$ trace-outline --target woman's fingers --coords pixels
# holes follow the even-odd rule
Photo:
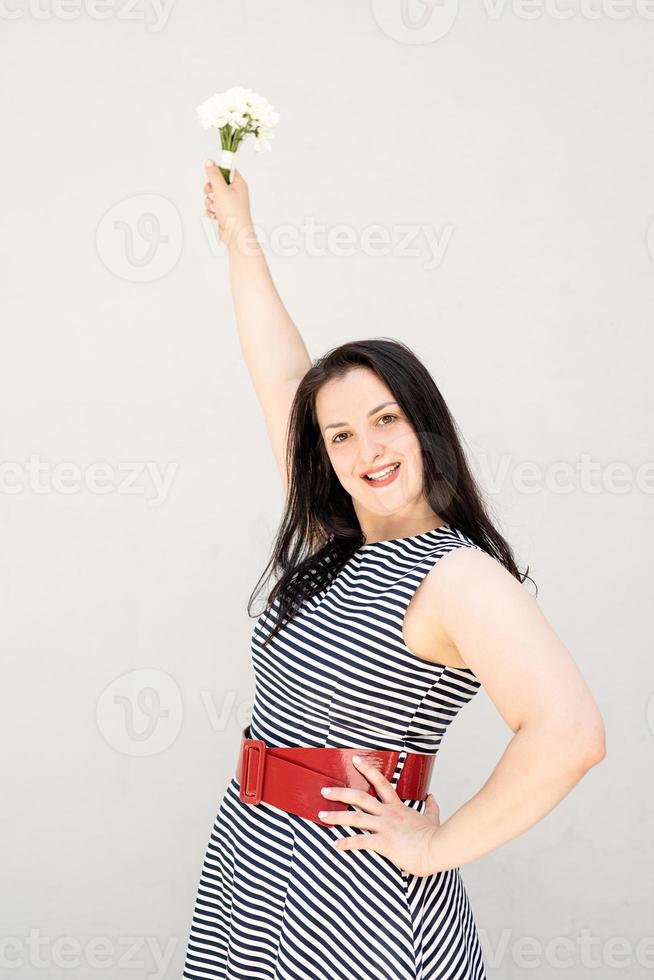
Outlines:
[[[228,183],[218,165],[213,161],[206,161],[205,166],[205,182],[203,186],[205,212],[217,225],[217,229],[222,241],[228,243],[235,239],[241,229],[249,229],[252,224],[247,184],[238,171],[234,170],[232,184]]]
[[[205,165],[206,174],[211,188],[216,195],[219,195],[230,187],[229,186],[218,165],[213,162],[209,165],[208,161]]]
[[[395,802],[400,799],[395,789],[390,782],[380,771],[377,767],[365,759],[355,755],[351,758],[357,768],[365,777],[375,790],[379,799],[383,802]]]
[[[321,791],[327,802],[333,800],[337,800],[360,808],[360,812],[365,812],[369,814],[377,814],[381,813],[383,806],[382,802],[364,790],[357,789],[352,787],[324,787]],[[336,811],[342,813],[347,813],[347,811]]]
[[[370,831],[374,831],[379,829],[380,821],[380,817],[365,811],[360,811],[354,812],[347,810],[334,811],[320,810],[317,815],[322,821],[331,825],[341,825],[355,827]]]
[[[209,217],[215,219],[216,217],[214,201],[214,192],[211,184],[208,180],[203,188],[205,195],[205,209]]]

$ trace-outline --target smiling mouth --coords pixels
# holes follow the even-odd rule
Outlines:
[[[401,464],[399,462],[391,464],[373,475],[364,474],[362,478],[371,485],[382,486],[388,484],[394,479]]]

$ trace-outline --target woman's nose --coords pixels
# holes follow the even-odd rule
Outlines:
[[[365,470],[366,467],[374,466],[377,461],[383,456],[384,448],[382,444],[376,442],[367,447],[363,446],[363,451],[361,457],[361,464],[360,469]]]

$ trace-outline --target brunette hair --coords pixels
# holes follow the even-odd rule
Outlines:
[[[247,610],[251,616],[253,600],[273,574],[279,577],[268,595],[267,610],[279,599],[276,622],[263,643],[269,642],[309,598],[324,589],[365,540],[351,500],[335,474],[320,431],[315,407],[318,390],[328,381],[342,377],[353,367],[367,367],[386,383],[414,429],[422,450],[424,495],[433,511],[502,563],[521,583],[528,577],[529,565],[523,575],[518,570],[512,549],[493,524],[467,462],[458,429],[442,395],[427,368],[407,345],[394,339],[378,338],[345,343],[330,350],[316,360],[298,385],[289,416],[286,434],[286,466],[288,482],[286,505],[272,549],[271,557],[249,598]]]

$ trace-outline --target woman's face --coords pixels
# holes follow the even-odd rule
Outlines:
[[[352,498],[358,518],[393,516],[410,516],[414,506],[422,498],[423,474],[421,448],[416,433],[388,387],[376,374],[366,367],[357,367],[349,370],[343,378],[325,383],[316,396],[316,413],[327,453],[339,481]],[[366,474],[380,473],[392,464],[394,471],[377,480],[368,479]]]

